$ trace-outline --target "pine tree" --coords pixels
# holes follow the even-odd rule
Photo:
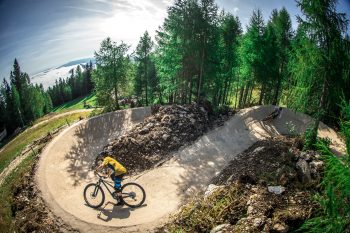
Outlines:
[[[220,89],[216,92],[219,93],[218,103],[225,104],[228,102],[228,98],[229,94],[235,76],[235,71],[238,64],[238,55],[237,50],[239,37],[241,36],[242,31],[240,22],[238,18],[230,14],[227,14],[223,12],[221,18],[219,25],[220,37],[220,58],[219,56],[221,66],[220,69],[220,79],[217,79],[220,84]]]
[[[136,92],[140,95],[142,95],[143,91],[145,91],[145,102],[146,106],[148,106],[149,100],[149,87],[150,83],[149,76],[149,68],[151,64],[150,55],[153,47],[153,43],[147,31],[146,31],[142,37],[141,37],[136,49],[136,60],[138,63],[137,72],[137,76],[135,80],[138,83],[135,83]]]
[[[240,56],[242,65],[241,70],[242,77],[241,81],[243,82],[240,101],[239,107],[245,107],[247,103],[251,104],[252,93],[256,83],[261,83],[261,88],[259,102],[261,101],[263,96],[266,82],[264,72],[265,67],[264,60],[266,56],[266,52],[264,35],[265,31],[265,23],[264,23],[261,11],[259,10],[254,10],[249,23],[246,34],[243,36],[240,48]]]
[[[218,30],[217,26],[218,22],[218,8],[214,1],[215,0],[201,0],[199,4],[200,9],[199,28],[199,44],[200,50],[199,59],[200,61],[198,78],[197,85],[197,102],[201,101],[201,96],[205,96],[206,92],[211,85],[214,80],[212,80],[218,76],[219,66],[215,59],[217,55],[218,43],[219,38],[218,35]],[[210,93],[213,95],[215,93]]]
[[[111,39],[107,38],[101,42],[101,46],[98,52],[95,52],[96,63],[97,65],[97,69],[93,76],[93,81],[94,81],[97,100],[101,105],[106,107],[107,110],[112,110],[119,109],[119,105],[118,100],[120,90],[119,89],[126,81],[130,64],[129,58],[126,54],[129,48],[129,46],[122,42],[119,45],[115,42],[111,41]]]
[[[290,64],[291,72],[296,83],[296,88],[294,92],[300,96],[294,99],[294,106],[297,108],[302,108],[315,116],[315,122],[313,126],[311,136],[309,140],[311,145],[315,144],[319,123],[326,115],[329,111],[329,106],[340,103],[337,83],[340,83],[343,76],[344,64],[338,60],[345,57],[344,50],[344,40],[341,34],[345,33],[348,21],[346,20],[345,15],[336,11],[336,0],[322,0],[318,1],[306,0],[301,0],[296,2],[301,9],[305,19],[298,17],[299,24],[298,36],[298,40],[294,49],[293,60]],[[329,102],[335,90],[338,95],[338,101]],[[306,99],[300,99],[303,95]]]
[[[218,28],[218,17],[216,4],[211,0],[205,0],[201,1],[195,0],[186,1],[178,0],[168,10],[168,15],[162,27],[158,32],[156,37],[158,44],[155,58],[157,70],[157,74],[159,77],[161,92],[168,96],[169,103],[175,102],[186,103],[191,102],[194,96],[198,102],[202,96],[207,95],[212,100],[215,95],[216,87],[214,87],[218,77],[220,64],[216,61],[219,37]]]
[[[2,132],[6,127],[7,116],[6,107],[5,97],[4,96],[3,89],[4,88],[0,87],[0,132]]]
[[[179,102],[185,103],[191,101],[192,95],[193,77],[198,70],[198,55],[199,45],[197,35],[199,35],[199,29],[200,9],[197,1],[193,0],[188,1],[178,0],[168,10],[168,16],[165,20],[162,27],[158,32],[156,37],[158,44],[155,58],[157,71],[160,81],[160,88],[164,94],[168,97],[168,103]]]
[[[22,90],[23,81],[22,79],[22,75],[19,64],[17,60],[17,59],[14,60],[13,71],[11,71],[10,78],[11,83],[15,85],[17,90]]]

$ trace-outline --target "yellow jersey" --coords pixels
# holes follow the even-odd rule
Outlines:
[[[108,156],[106,157],[105,157],[102,164],[103,166],[107,166],[114,170],[115,172],[116,177],[118,175],[125,174],[127,170],[126,169],[125,167],[121,165],[118,161]]]

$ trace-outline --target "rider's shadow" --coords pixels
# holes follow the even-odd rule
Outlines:
[[[97,218],[103,221],[108,222],[114,218],[124,219],[129,217],[130,215],[130,211],[134,210],[133,209],[126,206],[118,206],[111,202],[108,202],[104,205],[105,206],[98,209],[100,211],[97,216]],[[106,206],[111,206],[111,208],[109,207]]]

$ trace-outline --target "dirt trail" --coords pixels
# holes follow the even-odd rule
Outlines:
[[[16,157],[0,174],[0,186],[1,186],[8,175],[12,173],[12,171],[16,169],[19,164],[30,155],[32,151],[27,147],[23,150],[27,150],[24,152],[22,150],[21,154]],[[47,122],[57,118],[59,118],[66,115],[69,115],[82,112],[89,112],[93,110],[82,109],[84,110],[76,110],[60,114],[54,116],[49,119],[42,121],[35,125],[27,129],[23,132],[21,134],[27,131],[28,130],[32,130],[43,124],[47,123]],[[0,150],[0,154],[5,149],[7,145],[6,145]],[[10,141],[8,144],[11,143]]]
[[[82,112],[90,112],[94,110],[92,109],[82,109],[78,110],[75,110],[59,114],[53,116],[46,120],[41,121],[33,126],[20,133],[17,137],[22,134],[29,130],[30,130],[34,129],[43,124],[47,123],[47,122],[57,118],[59,118],[66,115],[69,115]],[[5,149],[10,142],[0,149],[0,153]]]
[[[112,138],[122,134],[134,124],[142,120],[151,113],[149,108],[143,108],[121,111],[100,116],[76,124],[65,130],[49,144],[42,154],[36,177],[39,188],[42,192],[44,200],[57,216],[61,217],[64,221],[83,232],[115,231],[117,227],[120,232],[150,231],[161,222],[165,220],[169,213],[176,211],[184,200],[195,191],[204,189],[212,177],[220,172],[232,158],[246,149],[258,140],[266,137],[291,133],[286,124],[290,122],[295,125],[294,130],[298,132],[303,132],[311,121],[311,117],[285,109],[281,118],[268,125],[260,121],[273,110],[273,106],[262,106],[241,110],[223,126],[212,131],[198,139],[195,143],[176,152],[173,158],[165,163],[160,167],[147,171],[140,175],[127,179],[137,182],[145,188],[147,195],[145,205],[137,209],[132,209],[125,207],[119,207],[109,204],[97,211],[85,206],[82,194],[85,185],[95,180],[90,168],[97,152]],[[329,137],[332,141],[335,150],[341,148],[342,142],[333,130],[322,124],[320,125],[320,134],[324,137]],[[107,193],[107,202],[115,203]]]

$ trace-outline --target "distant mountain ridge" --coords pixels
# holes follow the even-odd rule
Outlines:
[[[74,60],[76,61],[71,61],[65,64],[58,67],[56,68],[58,69],[64,67],[72,66],[80,64],[80,65],[88,63],[91,61],[93,65],[94,63],[95,65],[96,61],[95,58],[83,58],[85,59]]]
[[[46,90],[49,87],[54,85],[56,80],[60,78],[64,79],[70,76],[69,71],[72,69],[76,69],[77,66],[80,65],[82,70],[84,70],[83,66],[91,61],[94,66],[96,62],[97,61],[93,58],[86,58],[82,59],[71,61],[60,66],[47,69],[40,72],[31,76],[31,80],[33,83],[42,84]]]

